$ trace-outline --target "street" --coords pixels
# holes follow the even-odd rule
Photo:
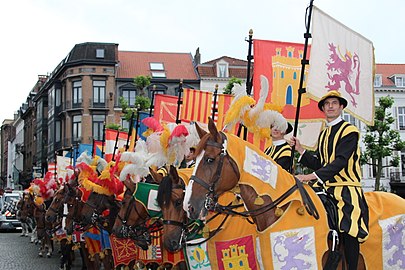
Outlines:
[[[9,232],[1,231],[0,234],[0,269],[9,270],[30,270],[34,269],[47,270],[55,270],[59,269],[59,259],[60,255],[58,251],[60,248],[58,243],[54,240],[54,251],[51,258],[43,257],[42,258],[38,256],[38,250],[39,246],[32,243],[30,243],[30,237],[20,237],[20,231]],[[80,254],[76,251],[72,269],[81,269],[81,261]]]

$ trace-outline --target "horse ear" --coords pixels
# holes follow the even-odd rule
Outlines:
[[[150,167],[149,166],[149,171],[151,175],[155,182],[159,183],[159,185],[162,180],[163,178],[163,175],[162,175]]]
[[[195,122],[197,132],[200,138],[200,139],[205,135],[208,133],[203,129],[196,123]]]
[[[179,178],[177,170],[173,165],[170,165],[170,174],[172,177],[172,179],[173,183],[178,184],[179,182]]]
[[[208,126],[209,131],[211,134],[216,140],[220,139],[220,136],[216,126],[212,118],[210,116]]]

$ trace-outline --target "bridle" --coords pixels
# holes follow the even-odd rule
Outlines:
[[[254,217],[262,214],[275,208],[296,190],[298,189],[301,195],[303,203],[307,212],[316,219],[319,219],[319,214],[312,200],[300,181],[294,177],[296,184],[284,193],[278,198],[268,204],[250,211],[240,212],[233,210],[239,206],[226,206],[218,204],[218,194],[215,193],[215,188],[218,182],[220,181],[225,157],[229,159],[231,166],[235,173],[239,172],[235,164],[231,162],[231,158],[222,144],[217,142],[208,140],[205,145],[218,148],[221,150],[219,156],[219,161],[216,172],[213,177],[214,181],[210,185],[197,176],[193,175],[190,179],[206,189],[208,192],[206,195],[204,206],[206,210],[221,213],[235,215],[239,215],[245,217]],[[224,142],[226,138],[225,135],[221,131],[221,135]]]
[[[238,175],[239,173],[238,169],[234,163],[232,162],[230,157],[227,151],[224,147],[222,143],[220,143],[213,141],[207,140],[206,146],[211,146],[220,149],[219,159],[217,168],[215,173],[213,177],[214,180],[212,181],[211,185],[207,183],[203,180],[195,175],[193,175],[189,178],[207,190],[206,197],[204,204],[205,209],[209,211],[215,211],[216,207],[218,203],[218,199],[219,195],[215,191],[216,186],[221,179],[221,175],[224,163],[224,159],[228,157],[229,163],[230,163],[235,174]],[[225,135],[221,132],[221,136],[224,142],[226,139]]]
[[[148,212],[146,217],[144,218],[138,210],[136,206],[136,202],[134,194],[132,194],[130,199],[128,203],[128,206],[125,212],[124,217],[121,217],[118,213],[117,217],[121,222],[122,224],[120,228],[119,233],[123,238],[131,238],[132,240],[145,242],[149,244],[151,240],[150,232],[153,232],[156,226],[147,226],[146,221],[150,216]],[[134,209],[139,217],[141,217],[141,221],[139,223],[132,225],[128,225],[128,220],[133,209]],[[130,191],[133,193],[136,191]]]

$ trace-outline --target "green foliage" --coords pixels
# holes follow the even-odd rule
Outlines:
[[[360,160],[361,164],[369,164],[373,166],[376,173],[375,189],[380,190],[380,182],[382,169],[386,167],[397,167],[400,160],[398,156],[394,156],[394,152],[399,151],[405,148],[405,142],[401,140],[399,132],[391,129],[391,124],[395,122],[395,120],[387,109],[391,108],[394,103],[394,99],[389,96],[379,98],[379,105],[375,109],[375,119],[374,126],[367,126],[365,135],[363,139],[366,149],[362,154]],[[389,165],[383,165],[382,161],[386,157],[391,157]]]
[[[137,115],[137,109],[139,106],[140,111],[144,111],[149,109],[151,104],[151,102],[149,98],[145,96],[136,96],[135,101],[135,107],[133,108],[129,107],[128,103],[126,99],[122,97],[119,98],[119,102],[123,112],[125,120],[130,121],[132,116],[132,113],[134,113],[134,117],[138,116]]]
[[[117,130],[121,131],[122,129],[122,128],[119,124],[111,123],[110,124],[106,124],[106,128],[109,129]]]
[[[242,80],[238,78],[232,77],[228,82],[226,86],[223,88],[224,92],[222,93],[227,94],[231,94],[232,96],[233,92],[232,89],[234,88],[235,84],[243,85],[242,84]]]
[[[150,85],[151,81],[151,77],[149,76],[142,76],[142,75],[134,78],[134,82],[136,89],[137,87],[137,92],[138,92],[140,96],[145,96],[145,88]]]

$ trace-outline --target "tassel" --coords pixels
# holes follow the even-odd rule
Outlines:
[[[255,199],[254,204],[257,205],[263,205],[264,204],[264,200],[259,196]]]
[[[239,185],[236,186],[230,191],[237,194],[240,194],[241,190],[240,192],[240,188]]]
[[[208,238],[209,236],[209,232],[210,234],[209,228],[206,226],[204,226],[202,230],[202,235],[204,238]]]
[[[298,207],[296,211],[298,215],[304,215],[305,213],[305,211],[304,206],[300,206],[299,209]]]
[[[280,217],[284,214],[284,210],[278,207],[275,209],[275,215],[276,217]]]

